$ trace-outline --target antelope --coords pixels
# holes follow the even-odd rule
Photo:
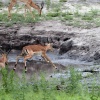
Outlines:
[[[8,17],[11,18],[11,11],[13,7],[17,2],[18,1],[25,3],[25,8],[27,7],[32,15],[34,17],[32,13],[31,7],[36,8],[34,9],[38,10],[40,17],[41,15],[41,14],[44,4],[44,2],[41,3],[41,7],[36,4],[31,0],[11,0],[11,1],[8,7]],[[25,11],[26,11],[27,10],[25,10]]]
[[[8,64],[8,60],[7,56],[10,51],[8,52],[4,52],[0,47],[0,51],[2,52],[2,57],[0,59],[0,67],[2,68],[6,68],[4,67]]]
[[[0,67],[5,68],[5,67],[8,63],[7,55],[6,54],[2,54],[2,57],[0,59]]]
[[[49,44],[43,45],[37,44],[39,45],[30,45],[23,47],[21,54],[18,56],[17,55],[16,62],[14,68],[15,71],[16,69],[16,68],[19,58],[23,58],[24,60],[25,68],[25,72],[27,72],[26,61],[27,60],[33,57],[34,54],[38,54],[42,56],[40,57],[43,57],[45,61],[51,63],[54,68],[55,66],[56,70],[57,68],[48,57],[46,54],[47,51],[50,50],[52,51],[53,49],[50,43]]]

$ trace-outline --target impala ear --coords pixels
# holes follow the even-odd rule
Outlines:
[[[1,53],[5,53],[4,52],[1,48],[3,46],[0,46],[0,49]]]

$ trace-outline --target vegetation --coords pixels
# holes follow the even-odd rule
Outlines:
[[[82,9],[82,5],[80,5],[76,7],[76,11],[72,12],[71,10],[70,12],[70,8],[63,7],[63,3],[61,3],[67,0],[60,0],[61,2],[54,3],[49,0],[47,0],[46,3],[47,7],[46,5],[48,11],[46,12],[48,13],[42,13],[42,16],[40,17],[37,12],[38,11],[33,11],[35,18],[36,19],[32,18],[32,17],[30,13],[28,12],[25,18],[24,15],[25,14],[22,14],[18,13],[18,10],[19,8],[17,4],[16,8],[17,8],[16,12],[13,12],[12,15],[12,20],[9,20],[7,16],[8,12],[6,11],[5,11],[2,13],[0,13],[0,22],[1,24],[4,23],[8,26],[10,26],[14,24],[15,23],[21,23],[19,24],[28,23],[34,23],[38,21],[51,20],[51,19],[54,20],[60,20],[64,22],[65,22],[66,25],[71,25],[77,27],[87,28],[96,27],[100,27],[100,10],[94,9],[91,8],[91,10],[87,12],[83,13],[81,13],[80,14],[79,9]],[[63,13],[63,9],[67,9],[66,13],[65,10]],[[21,10],[23,8],[22,6]]]
[[[27,99],[34,100],[62,100],[63,97],[63,100],[69,99],[67,100],[100,100],[100,86],[98,86],[95,84],[94,83],[91,87],[91,90],[85,83],[84,86],[81,82],[81,75],[72,68],[70,70],[70,75],[69,79],[67,79],[62,77],[58,79],[54,78],[52,78],[48,80],[45,79],[45,75],[42,75],[41,73],[41,78],[39,79],[36,78],[35,75],[31,79],[27,81],[25,77],[25,73],[23,72],[22,78],[19,78],[16,74],[16,73],[12,71],[8,72],[8,70],[6,69],[2,69],[0,73],[1,73],[2,79],[1,77],[0,88],[0,100],[29,100]]]
[[[51,4],[51,0],[46,0],[47,9],[49,9]]]
[[[2,2],[0,2],[0,7],[2,7]]]
[[[61,2],[67,2],[67,0],[58,0]]]

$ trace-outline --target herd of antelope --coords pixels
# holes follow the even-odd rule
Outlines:
[[[24,61],[25,72],[27,72],[27,68],[26,63],[27,60],[33,57],[34,54],[38,54],[42,56],[40,57],[43,57],[45,61],[50,63],[53,67],[57,69],[57,68],[52,62],[49,58],[46,53],[49,49],[50,50],[52,51],[53,49],[51,44],[49,42],[48,44],[42,45],[41,44],[33,45],[24,46],[20,55],[18,56],[17,56],[15,65],[14,66],[13,70],[16,70],[17,65],[19,58],[21,58],[22,57]],[[7,56],[10,51],[6,52],[4,52],[1,48],[0,50],[2,53],[2,57],[0,59],[0,67],[5,68],[5,65],[8,64],[8,60]]]

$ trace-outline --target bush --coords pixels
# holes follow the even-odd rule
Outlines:
[[[59,12],[51,12],[53,13],[48,13],[47,16],[50,17],[58,17],[59,16]]]
[[[80,87],[79,83],[80,85],[80,79],[82,78],[80,74],[76,71],[75,72],[74,68],[71,68],[70,71],[70,76],[68,85],[66,89],[66,92],[69,93],[76,94],[74,93],[79,93],[80,92],[79,89],[80,91],[79,85]]]
[[[67,2],[67,0],[58,0],[61,2]]]
[[[1,71],[2,81],[2,88],[6,93],[10,92],[14,90],[14,75],[13,71],[9,72],[8,73],[7,67],[6,69],[2,69]]]

